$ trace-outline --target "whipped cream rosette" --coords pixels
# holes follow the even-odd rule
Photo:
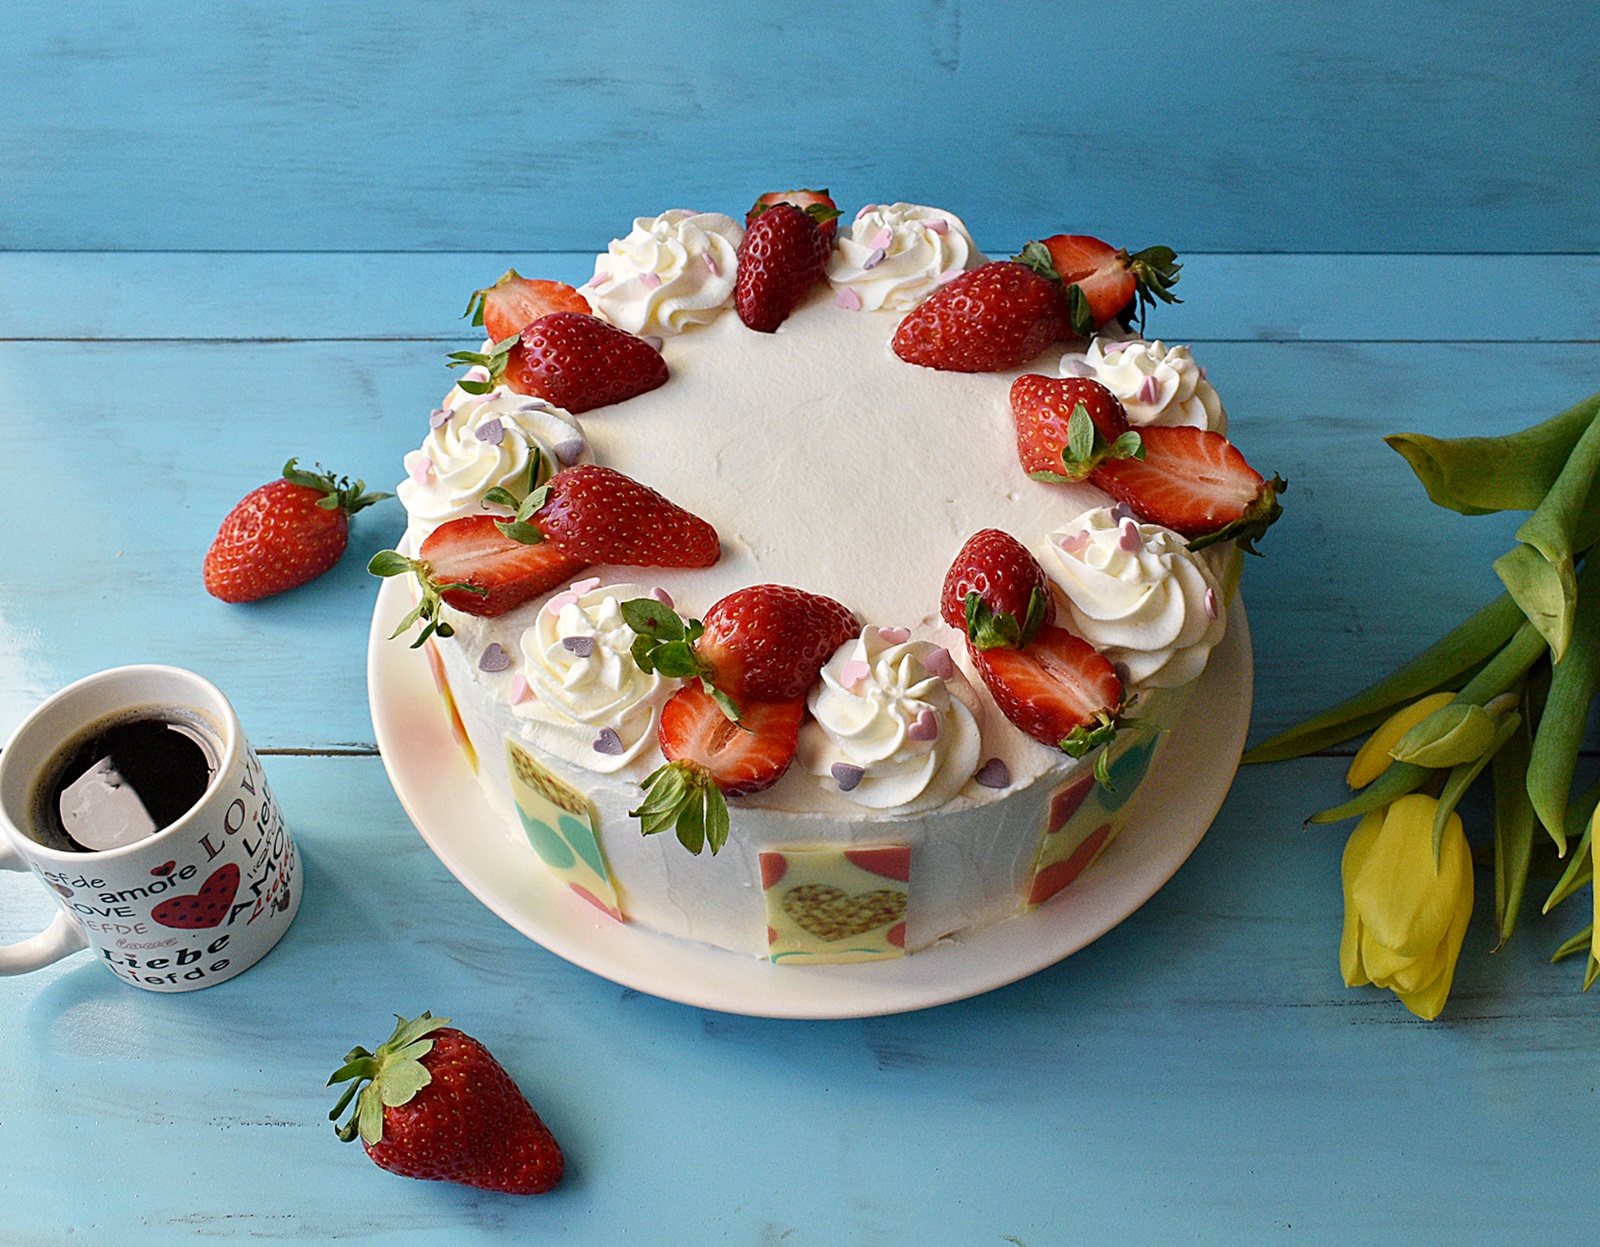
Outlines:
[[[431,429],[420,448],[403,457],[408,477],[396,488],[419,540],[444,522],[480,511],[484,492],[502,486],[519,497],[527,491],[534,452],[539,455],[538,484],[566,465],[593,460],[582,428],[575,417],[541,399],[520,395],[503,386],[478,397],[455,388],[430,419]]]
[[[1097,336],[1083,353],[1063,356],[1059,375],[1089,377],[1106,386],[1122,402],[1131,426],[1186,425],[1226,434],[1227,418],[1218,394],[1186,346],[1167,347],[1163,342]]]
[[[674,209],[655,217],[637,217],[628,236],[611,242],[606,253],[596,258],[594,275],[580,290],[599,316],[625,331],[640,335],[672,335],[711,321],[731,305],[735,286],[738,248],[745,232],[737,222],[723,214]]]
[[[1189,550],[1181,536],[1159,525],[1139,523],[1122,508],[1099,507],[1088,510],[1049,536],[1050,559],[1045,561],[1046,573],[1066,597],[1073,629],[1125,672],[1128,685],[1147,688],[1176,688],[1198,677],[1227,628],[1224,594],[1215,573],[1202,557]]]
[[[642,772],[640,762],[653,763],[660,707],[682,682],[642,671],[630,653],[636,634],[623,618],[621,604],[650,594],[649,588],[631,584],[604,585],[593,578],[576,583],[541,605],[533,624],[522,632],[509,690],[514,713],[525,723],[530,740],[550,753],[584,769],[604,774]]]
[[[981,745],[974,693],[945,650],[928,641],[912,641],[904,629],[868,627],[856,638],[840,647],[825,665],[807,700],[814,720],[803,729],[797,758],[829,788],[866,807],[911,814],[949,803],[979,767]]]
[[[840,230],[826,274],[842,305],[857,310],[909,311],[954,275],[985,261],[959,217],[939,209],[904,203],[869,205],[861,210],[848,230]]]

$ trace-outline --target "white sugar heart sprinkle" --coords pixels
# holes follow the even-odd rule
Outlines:
[[[835,301],[837,306],[848,311],[859,311],[862,307],[862,302],[857,292],[847,287],[839,291]]]
[[[858,221],[877,209],[877,204],[865,204],[858,212],[854,220]]]
[[[924,224],[926,228],[931,232],[942,236],[948,234],[949,230],[949,223],[945,220],[941,218],[935,218],[927,220]]]
[[[519,673],[512,677],[509,693],[511,704],[516,705],[520,704],[532,697],[532,690],[523,674]]]
[[[508,669],[511,664],[511,657],[498,642],[492,642],[485,649],[480,658],[479,664],[480,670],[487,672],[499,672]]]
[[[426,484],[432,475],[433,471],[433,465],[430,459],[425,456],[419,456],[413,463],[409,471],[409,475],[414,482],[420,485]]]
[[[1204,596],[1204,607],[1207,618],[1215,620],[1218,616],[1219,612],[1217,595],[1215,589],[1208,588]]]
[[[577,461],[584,451],[586,444],[582,439],[569,439],[559,443],[553,448],[555,456],[563,466],[570,466]]]
[[[660,276],[652,272],[646,272],[639,277],[640,284],[649,289],[656,289],[661,286],[662,280]]]
[[[910,630],[900,627],[878,627],[877,632],[879,637],[888,644],[893,645],[903,644],[910,639]]]
[[[612,728],[606,727],[599,732],[593,743],[593,748],[595,752],[616,757],[624,752],[624,745],[618,733]]]
[[[482,423],[478,428],[475,435],[479,440],[492,445],[501,445],[504,439],[504,423],[498,416]]]
[[[870,248],[876,251],[887,251],[893,240],[893,231],[889,226],[883,226],[869,243]]]
[[[673,600],[667,591],[658,586],[651,589],[649,595],[653,599],[661,603],[669,609],[673,608]]]
[[[1134,552],[1141,551],[1143,547],[1142,538],[1138,526],[1132,519],[1123,521],[1119,543],[1120,548],[1125,551]]]
[[[1160,384],[1152,374],[1146,377],[1140,386],[1138,393],[1138,401],[1147,404],[1152,404],[1158,401],[1160,396]]]
[[[861,660],[848,660],[841,665],[839,677],[842,685],[848,689],[867,679],[871,673],[869,665]]]
[[[954,675],[955,667],[952,656],[945,647],[937,647],[926,655],[923,659],[924,669],[930,674],[942,680],[948,680]]]
[[[586,658],[593,656],[595,648],[595,642],[593,637],[585,636],[570,636],[562,639],[562,646],[577,657]]]
[[[1009,787],[1011,783],[1011,774],[1005,761],[998,757],[992,757],[975,773],[974,778],[979,785],[993,789],[1001,789]]]
[[[571,583],[568,587],[568,591],[580,596],[586,594],[599,587],[602,582],[599,577],[589,577]]]
[[[544,609],[553,616],[559,616],[564,607],[571,604],[576,604],[579,596],[570,592],[565,592],[552,597]]]
[[[444,408],[435,408],[430,414],[429,420],[430,428],[436,429],[448,422],[451,417],[452,412]]]
[[[703,260],[712,277],[718,277],[722,274],[720,268],[713,254],[709,252],[702,253]]]
[[[835,762],[830,768],[830,773],[837,783],[841,792],[849,792],[855,789],[864,777],[865,773],[864,768],[844,762]]]
[[[939,721],[932,709],[924,707],[915,719],[906,729],[907,738],[918,741],[933,741],[939,736]]]
[[[863,262],[862,266],[863,270],[870,270],[882,262],[885,257],[886,251],[882,248],[874,248]]]

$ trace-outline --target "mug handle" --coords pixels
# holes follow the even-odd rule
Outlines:
[[[88,938],[82,924],[62,908],[46,930],[27,940],[8,946],[0,946],[0,976],[17,975],[41,968],[88,946]],[[0,869],[25,872],[30,868],[25,858],[12,846],[0,837]]]

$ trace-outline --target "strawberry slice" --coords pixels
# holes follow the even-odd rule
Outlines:
[[[730,720],[714,698],[695,683],[680,689],[662,708],[657,738],[668,763],[645,778],[646,800],[630,815],[641,819],[641,833],[648,836],[674,826],[680,842],[695,855],[708,843],[714,855],[726,841],[730,821],[724,796],[746,796],[777,783],[793,760],[806,707],[804,697],[774,702],[746,701],[740,704],[738,722]]]
[[[1032,479],[1051,482],[1079,481],[1087,477],[1098,462],[1141,454],[1141,434],[1130,431],[1124,405],[1108,388],[1092,378],[1053,378],[1028,373],[1012,382],[1010,400],[1016,424],[1019,459]]]
[[[823,276],[831,253],[832,235],[824,232],[810,211],[781,200],[755,215],[739,246],[735,291],[735,308],[743,324],[760,332],[773,332],[793,312],[810,288]]]
[[[548,280],[523,278],[513,268],[501,276],[493,286],[475,291],[463,316],[471,316],[473,325],[482,326],[491,342],[496,342],[518,333],[539,318],[555,312],[591,313],[590,305],[579,291],[566,283]]]
[[[907,362],[935,369],[963,372],[1003,371],[1025,364],[1061,336],[1067,325],[1067,309],[1060,284],[1019,263],[998,261],[965,272],[934,292],[900,322],[892,342],[894,353]]]
[[[941,617],[952,627],[960,629],[972,644],[982,649],[1004,646],[1015,648],[1027,642],[1040,628],[1054,623],[1056,607],[1045,572],[1033,555],[1011,535],[999,529],[984,529],[969,538],[953,562],[944,580],[940,609]]]
[[[1032,738],[1077,758],[1115,735],[1116,717],[1123,703],[1124,688],[1112,664],[1087,642],[1060,627],[1045,626],[1021,649],[1003,648],[980,649],[969,644],[969,655],[1005,718]]]
[[[535,500],[530,516],[538,532],[570,556],[586,562],[646,567],[710,567],[720,558],[720,544],[714,527],[655,491],[610,468],[593,464],[581,464],[561,470],[530,497]],[[518,520],[530,518],[518,512]]]
[[[1145,457],[1117,459],[1100,463],[1089,476],[1092,483],[1137,512],[1146,521],[1163,525],[1186,537],[1191,550],[1233,539],[1248,553],[1258,553],[1253,545],[1282,513],[1278,496],[1288,485],[1277,475],[1268,483],[1222,434],[1193,427],[1174,427],[1148,427],[1141,431]]]
[[[457,383],[467,393],[486,394],[502,383],[516,393],[541,398],[575,414],[624,401],[665,384],[669,370],[659,351],[648,342],[590,314],[566,311],[549,313],[508,337],[499,339],[485,352],[451,352],[449,367],[481,367],[489,373],[487,380],[464,379]]]
[[[781,192],[769,192],[759,197],[746,215],[744,228],[749,229],[755,220],[769,208],[778,203],[786,203],[799,208],[812,217],[831,242],[836,233],[836,220],[840,214],[836,204],[826,189],[818,190],[801,189]]]
[[[1132,254],[1091,236],[1063,234],[1028,243],[1016,259],[1047,275],[1053,274],[1066,290],[1071,334],[1083,338],[1091,337],[1098,329],[1115,319],[1130,326],[1136,317],[1142,328],[1145,309],[1158,300],[1168,303],[1181,302],[1170,291],[1179,279],[1180,265],[1172,248],[1157,245]]]
[[[861,627],[852,611],[834,599],[787,586],[764,584],[740,589],[719,600],[704,614],[704,632],[694,647],[712,684],[737,698],[778,701],[804,696],[834,651],[858,634]]]

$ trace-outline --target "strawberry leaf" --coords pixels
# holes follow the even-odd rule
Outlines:
[[[1142,437],[1135,431],[1130,430],[1120,435],[1110,446],[1105,456],[1108,459],[1134,458],[1140,460],[1146,459],[1146,453]]]
[[[1021,264],[1043,277],[1054,282],[1059,287],[1063,282],[1049,250],[1042,242],[1031,240],[1022,249],[1020,253],[1012,257],[1013,262]]]
[[[358,1134],[369,1147],[382,1140],[384,1107],[397,1107],[406,1103],[433,1080],[421,1060],[434,1048],[433,1032],[449,1024],[449,1018],[436,1018],[427,1012],[412,1020],[396,1017],[397,1025],[392,1037],[371,1054],[358,1047],[346,1056],[346,1063],[330,1077],[327,1084],[350,1082],[328,1119],[335,1122],[355,1096],[357,1109],[343,1126],[335,1126],[336,1137],[345,1142],[353,1141]]]
[[[1023,643],[1023,629],[1014,616],[1007,612],[993,612],[976,591],[971,591],[965,597],[966,629],[969,640],[979,650],[1000,648],[1019,649]],[[1029,613],[1033,613],[1034,602],[1031,595]]]
[[[1067,289],[1068,316],[1070,327],[1076,336],[1086,339],[1092,338],[1096,332],[1097,324],[1089,300],[1079,285],[1074,284]]]
[[[729,820],[725,799],[708,773],[693,763],[679,760],[660,767],[643,781],[647,797],[629,816],[640,818],[641,834],[649,836],[673,827],[685,848],[697,856],[708,842],[714,855],[726,842]]]
[[[1068,465],[1085,463],[1091,460],[1095,449],[1097,430],[1084,404],[1080,402],[1074,408],[1069,418],[1067,446],[1065,453]]]

